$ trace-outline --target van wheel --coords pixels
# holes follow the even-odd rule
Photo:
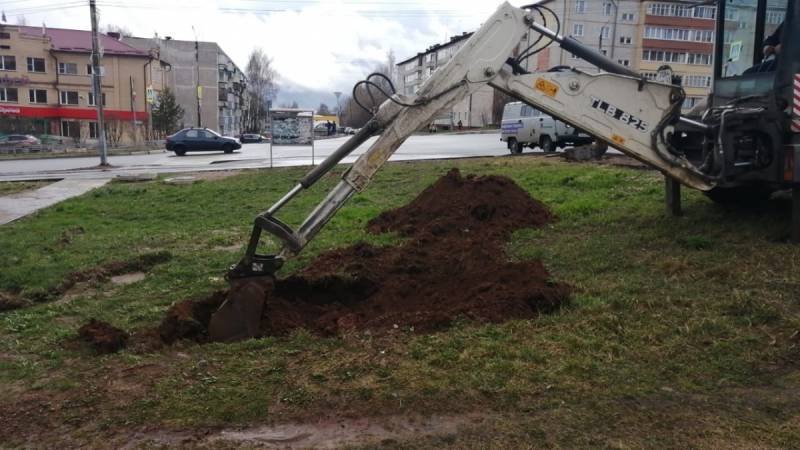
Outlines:
[[[541,137],[540,142],[540,146],[544,152],[549,153],[551,153],[555,151],[555,144],[551,138],[546,135]]]
[[[510,138],[508,142],[508,147],[512,154],[521,154],[523,150],[524,145],[513,138]]]

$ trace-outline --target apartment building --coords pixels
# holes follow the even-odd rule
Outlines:
[[[417,54],[396,64],[398,75],[398,91],[408,95],[415,94],[423,83],[440,67],[446,64],[467,41],[473,33],[463,33],[449,39],[446,43],[436,44]],[[443,113],[438,116],[434,124],[440,127],[456,127],[459,122],[465,127],[483,127],[493,123],[492,111],[496,93],[494,89],[489,86],[484,86],[468,97],[453,106],[451,110]]]
[[[538,18],[549,28],[559,31],[561,35],[573,37],[585,45],[603,54],[623,65],[635,68],[638,58],[637,43],[641,19],[641,0],[552,0],[539,3],[548,8],[557,16],[558,20],[548,12],[544,12],[544,18]],[[546,70],[557,65],[567,65],[589,72],[599,72],[596,67],[553,44],[526,61],[527,70]],[[535,34],[525,40],[531,41],[536,39]]]
[[[158,54],[160,59],[169,65],[169,69],[157,74],[154,78],[162,78],[164,86],[169,87],[175,95],[177,103],[184,109],[183,126],[200,126],[214,129],[221,134],[229,136],[238,136],[242,131],[242,118],[246,100],[246,76],[216,42],[202,42],[174,40],[169,37],[159,38],[123,37],[121,42],[143,51]],[[198,91],[200,97],[198,118]]]
[[[91,36],[90,31],[22,26],[0,25],[0,132],[57,135],[70,138],[78,142],[94,141],[98,135],[95,99],[92,91]],[[99,40],[104,52],[101,69],[101,86],[107,130],[113,143],[125,143],[142,139],[148,115],[145,104],[145,73],[152,60],[150,54],[124,44],[112,37],[103,35]]]
[[[690,7],[683,2],[663,1],[643,1],[641,7],[642,24],[637,43],[641,50],[640,61],[637,69],[647,78],[655,78],[658,68],[664,65],[669,65],[675,74],[681,77],[686,96],[683,106],[684,110],[689,109],[706,97],[712,85],[713,73],[713,51],[715,35],[716,6],[702,5]]]

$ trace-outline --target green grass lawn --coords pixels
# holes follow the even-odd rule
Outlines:
[[[445,331],[427,335],[396,333],[385,336],[357,334],[325,339],[300,331],[289,337],[252,340],[231,345],[183,343],[148,354],[129,350],[101,357],[75,341],[77,327],[93,317],[132,331],[156,325],[171,304],[224,286],[224,271],[241,256],[230,247],[245,244],[254,216],[282,196],[304,172],[300,168],[256,171],[225,179],[178,186],[160,183],[112,184],[0,228],[0,290],[25,298],[49,300],[23,309],[0,313],[0,418],[0,447],[32,443],[54,447],[83,442],[100,447],[122,445],[135,429],[183,430],[315,420],[324,417],[368,417],[404,414],[482,414],[484,422],[457,434],[386,443],[387,448],[506,448],[510,447],[615,448],[789,448],[800,441],[800,247],[788,244],[789,205],[772,204],[755,211],[727,211],[693,191],[684,190],[685,217],[667,217],[663,203],[663,180],[657,172],[563,163],[536,157],[389,164],[368,190],[352,199],[308,248],[281,273],[289,273],[325,250],[364,240],[378,244],[394,243],[397,237],[367,235],[363,225],[383,210],[404,204],[453,166],[466,173],[506,175],[552,208],[560,220],[546,228],[518,231],[506,247],[510,259],[542,258],[556,280],[576,286],[572,305],[536,320],[482,326],[461,321]],[[104,282],[88,283],[61,299],[45,295],[72,272],[155,252],[169,252],[173,258],[150,269],[145,280],[125,286]],[[296,225],[339,178],[333,175],[286,207],[280,217]]]

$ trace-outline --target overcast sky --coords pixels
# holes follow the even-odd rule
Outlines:
[[[392,49],[399,61],[457,34],[477,28],[500,4],[499,0],[232,0],[97,0],[101,24],[115,24],[128,28],[137,36],[150,37],[156,34],[183,40],[194,40],[193,25],[200,40],[217,42],[242,70],[253,47],[259,46],[270,56],[285,85],[317,91],[350,91],[354,83],[365,76],[373,66],[384,60],[388,51]],[[28,25],[83,29],[90,29],[88,0],[0,0],[0,9],[5,11],[9,23],[15,23],[23,15]],[[516,6],[527,2],[512,1]]]

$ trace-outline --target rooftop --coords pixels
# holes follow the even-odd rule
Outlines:
[[[91,32],[84,30],[63,29],[57,28],[25,26],[19,26],[20,33],[27,37],[37,37],[46,36],[50,41],[54,50],[67,52],[86,53],[91,53],[92,47]],[[147,52],[130,46],[110,36],[100,33],[99,36],[100,45],[104,54],[139,56],[148,56]]]

